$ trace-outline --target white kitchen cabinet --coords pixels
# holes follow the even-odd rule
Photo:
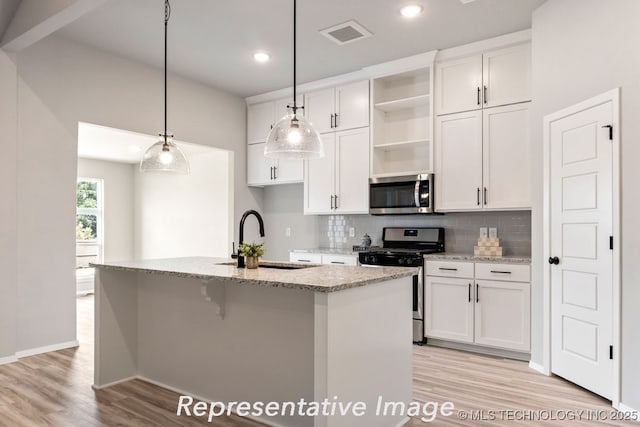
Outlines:
[[[311,92],[305,95],[305,108],[307,117],[318,132],[324,133],[369,126],[369,81],[363,81]]]
[[[476,280],[477,299],[475,309],[475,344],[504,348],[511,350],[527,352],[530,350],[530,283],[498,281]]]
[[[350,255],[346,254],[327,254],[302,251],[292,251],[289,255],[290,262],[300,262],[321,264],[334,265],[345,265],[354,266],[358,265],[358,255],[354,254]]]
[[[436,198],[435,206],[438,211],[457,210],[470,210],[481,209],[481,193],[483,172],[482,167],[483,142],[482,137],[482,111],[472,111],[437,117],[436,124],[435,170]]]
[[[322,254],[318,253],[301,252],[297,252],[293,251],[294,252],[290,252],[290,257],[289,255],[290,262],[298,262],[305,263],[322,264]]]
[[[531,47],[530,42],[509,47],[497,49],[474,55],[440,62],[436,64],[436,99],[435,103],[437,115],[449,114],[529,101],[531,100]]]
[[[530,188],[530,102],[436,117],[436,201],[435,206],[437,211],[504,210],[529,209],[531,205]]]
[[[482,61],[482,55],[476,55],[437,63],[435,68],[436,72],[435,78],[436,84],[436,110],[438,115],[478,109],[482,108],[481,91],[483,66]]]
[[[304,182],[304,214],[334,214],[338,213],[351,214],[368,213],[369,145],[369,128],[361,128],[347,131],[326,133],[322,135],[325,154],[324,158],[305,161]]]
[[[474,310],[472,278],[431,277],[427,275],[425,283],[425,335],[429,338],[435,338],[468,343],[474,343]]]
[[[530,160],[530,118],[529,103],[525,103],[487,109],[483,111],[483,206],[487,209],[527,209],[531,207],[530,184]]]
[[[291,160],[268,158],[264,156],[265,143],[247,145],[247,182],[249,186],[261,186],[282,184],[295,183],[303,182],[303,160]]]
[[[253,104],[248,105],[247,110],[247,144],[254,144],[266,142],[267,137],[273,125],[287,113],[287,105],[292,104],[292,97],[289,97],[276,100]],[[298,105],[302,106],[303,99],[303,95],[297,95],[297,101]]]
[[[358,255],[328,254],[322,254],[322,264],[339,265],[347,265],[354,266],[358,265]]]
[[[530,266],[522,264],[488,263],[483,262],[431,261],[427,259],[425,266],[425,337],[447,340],[519,352],[530,352]]]

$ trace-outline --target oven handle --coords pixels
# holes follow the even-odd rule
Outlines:
[[[416,208],[420,208],[420,187],[421,181],[417,180],[415,184],[414,195],[415,206]]]

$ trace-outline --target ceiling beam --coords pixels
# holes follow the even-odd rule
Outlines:
[[[4,33],[0,46],[3,50],[11,52],[18,52],[43,39],[89,12],[108,0],[22,0],[19,5],[11,22]]]

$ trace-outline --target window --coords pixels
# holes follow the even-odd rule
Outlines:
[[[102,251],[103,220],[102,215],[103,211],[102,180],[79,178],[77,183],[76,206],[76,265],[77,277],[85,276],[93,276],[93,269],[89,267],[90,263],[102,261],[103,249]]]

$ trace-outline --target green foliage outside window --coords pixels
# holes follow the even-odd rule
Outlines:
[[[98,208],[97,182],[90,182],[82,181],[77,183],[77,208]],[[78,214],[76,217],[76,239],[82,241],[97,239],[97,217],[94,215]]]

